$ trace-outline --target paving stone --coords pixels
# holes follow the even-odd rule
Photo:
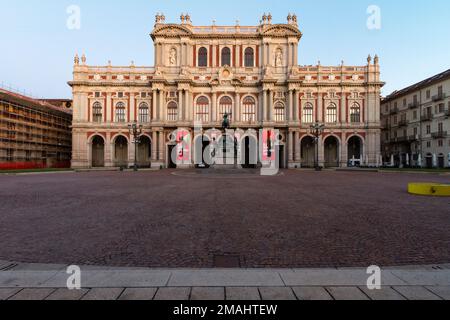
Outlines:
[[[209,300],[220,301],[225,300],[225,288],[221,287],[195,287],[193,288],[192,289],[191,296],[191,300]]]
[[[42,288],[38,288],[28,289],[28,288],[22,290],[15,295],[9,298],[8,300],[43,300],[51,294],[55,289]]]
[[[405,286],[397,287],[397,286],[393,288],[409,300],[441,300],[441,298],[428,290],[424,287],[420,286]]]
[[[127,288],[121,295],[119,299],[120,300],[152,300],[157,292],[157,288]]]
[[[215,287],[252,286],[284,286],[278,272],[270,270],[268,271],[240,269],[218,269],[216,270],[212,270],[174,271],[167,286],[195,287],[199,287],[203,286],[208,287],[214,286]]]
[[[426,288],[431,291],[440,297],[445,300],[450,300],[450,286],[430,286]]]
[[[162,287],[164,288],[159,288],[155,296],[154,300],[189,300],[189,296],[191,291],[191,288],[175,287]]]
[[[279,273],[284,283],[288,286],[334,286],[338,287],[349,286],[366,286],[369,275],[367,273],[367,269],[356,268],[342,269],[296,269],[280,271]],[[404,281],[393,275],[391,271],[382,270],[382,281],[383,285],[406,285]]]
[[[261,300],[261,298],[257,287],[227,287],[226,290],[226,300]]]
[[[69,174],[1,177],[0,194],[5,195],[2,199],[2,225],[6,231],[0,233],[2,257],[17,261],[58,261],[84,265],[108,260],[109,265],[128,266],[132,263],[137,266],[181,268],[211,268],[214,260],[207,244],[212,242],[219,255],[224,252],[244,253],[239,265],[244,268],[312,267],[360,265],[368,266],[376,260],[380,265],[415,264],[450,261],[450,250],[442,250],[442,243],[450,243],[450,232],[444,226],[448,225],[448,215],[442,214],[449,207],[447,198],[412,198],[404,189],[409,181],[426,182],[431,176],[420,174],[358,172],[354,173],[328,171],[324,172],[285,170],[281,176],[262,177],[257,169],[248,174],[210,174],[189,169],[184,176],[182,171],[162,170],[155,172],[92,172],[80,174]],[[202,197],[202,201],[192,202],[193,196],[217,192],[219,196]],[[449,176],[432,175],[434,182],[448,183]],[[77,200],[77,208],[69,207],[59,199]],[[139,203],[131,215],[122,214],[130,210],[130,202]],[[211,208],[227,207],[227,215]],[[242,217],[243,206],[258,210],[245,210],[245,224]],[[288,286],[313,286],[316,284],[296,283]],[[222,184],[226,184],[227,193],[218,190]],[[129,197],[124,199],[122,190],[128,190]],[[149,252],[148,243],[158,243]],[[166,194],[177,194],[168,202]],[[28,195],[39,192],[39,199]],[[424,219],[427,219],[427,229],[422,228]],[[102,190],[94,194],[85,190]],[[96,226],[94,232],[85,226]],[[78,250],[71,249],[76,241]],[[27,250],[23,250],[23,243],[27,243]],[[53,232],[53,237],[42,237]],[[133,249],[123,254],[126,247]],[[418,249],[417,238],[422,240]],[[281,215],[273,215],[281,209]],[[247,285],[235,283],[231,286]],[[277,287],[284,284],[270,284]],[[34,221],[27,224],[22,221]]]
[[[327,291],[322,287],[293,287],[293,290],[295,294],[299,300],[333,300],[333,299]]]
[[[332,296],[335,300],[369,300],[369,298],[357,287],[327,287],[327,289]]]
[[[59,288],[46,298],[46,300],[79,300],[89,291],[88,289],[72,290],[61,288]]]
[[[450,270],[429,270],[424,269],[420,270],[396,270],[392,271],[393,274],[404,281],[407,285],[416,286],[450,286]]]
[[[263,287],[259,289],[261,296],[262,300],[296,300],[296,298],[291,288],[289,287]]]
[[[124,289],[122,288],[93,288],[81,299],[84,300],[117,300]]]
[[[22,289],[5,288],[0,288],[0,300],[6,300],[10,297],[19,292]]]
[[[150,287],[156,287],[165,286],[171,274],[171,271],[164,271],[148,269],[147,270],[122,268],[116,268],[112,269],[104,268],[81,267],[81,279],[82,287],[89,288],[131,287],[136,288],[141,287],[145,288]],[[65,288],[68,276],[65,271],[62,271],[43,283],[43,286]]]
[[[380,290],[370,290],[366,287],[360,287],[361,290],[372,300],[406,300],[405,298],[396,291],[390,287],[383,286]]]

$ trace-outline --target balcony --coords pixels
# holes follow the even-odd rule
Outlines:
[[[433,114],[429,113],[426,113],[422,115],[421,120],[424,121],[431,121],[433,118]]]
[[[450,117],[450,109],[448,109],[444,111],[444,115],[447,117]]]
[[[446,138],[447,136],[447,131],[439,131],[437,132],[433,132],[432,134],[432,138],[435,139],[439,139]]]
[[[392,108],[390,111],[390,115],[393,115],[398,113],[399,109],[397,108]]]
[[[408,141],[413,142],[419,141],[419,135],[415,134],[417,135],[411,135],[408,137]]]
[[[446,98],[446,94],[445,93],[441,93],[439,94],[438,94],[432,97],[433,102],[435,102],[443,100]]]
[[[415,109],[419,107],[419,103],[418,101],[414,101],[414,102],[408,104],[408,108],[411,109]]]
[[[398,123],[398,127],[403,127],[408,126],[409,122],[410,121],[404,120],[400,120]]]

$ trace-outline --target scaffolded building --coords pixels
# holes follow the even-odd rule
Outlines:
[[[19,169],[50,168],[61,168],[70,167],[71,153],[71,131],[72,111],[65,107],[59,107],[46,102],[33,99],[4,89],[0,89],[0,170]]]

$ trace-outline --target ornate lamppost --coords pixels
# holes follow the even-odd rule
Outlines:
[[[322,168],[323,167],[319,166],[319,139],[322,134],[323,134],[325,127],[325,125],[321,123],[317,122],[310,126],[310,132],[315,138],[315,161],[314,159],[315,165],[315,170],[320,172]]]
[[[132,142],[135,146],[134,165],[134,171],[138,171],[137,156],[137,152],[138,146],[140,143],[140,138],[143,132],[143,126],[138,124],[136,120],[133,124],[128,125],[129,130],[130,134],[133,138],[133,142]]]

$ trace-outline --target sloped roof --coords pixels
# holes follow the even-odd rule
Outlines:
[[[56,106],[44,101],[38,100],[10,91],[0,88],[0,99],[6,101],[20,105],[23,105],[29,107],[38,109],[42,111],[51,111],[59,113],[64,113],[64,114],[72,116],[72,110],[65,108]]]

